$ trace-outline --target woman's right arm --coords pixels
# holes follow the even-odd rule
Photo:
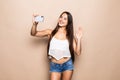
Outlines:
[[[31,30],[31,34],[32,36],[41,37],[45,37],[45,36],[49,37],[51,34],[52,30],[50,29],[43,30],[39,31],[37,31],[37,25],[38,23],[37,22],[33,22],[33,24]]]
[[[49,37],[51,34],[52,30],[50,29],[43,30],[39,31],[37,31],[37,27],[38,23],[37,21],[36,23],[34,19],[36,18],[34,17],[38,15],[34,15],[33,18],[32,22],[33,20],[33,24],[31,30],[31,34],[32,36],[41,37],[45,37],[45,36]]]

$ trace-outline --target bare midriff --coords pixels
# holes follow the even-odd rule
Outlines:
[[[56,58],[51,58],[51,61],[55,63],[62,64],[69,60],[71,58],[69,57],[63,57],[62,59],[58,60],[54,59]]]

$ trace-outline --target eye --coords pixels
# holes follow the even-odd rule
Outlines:
[[[64,20],[67,20],[67,18],[64,18]]]

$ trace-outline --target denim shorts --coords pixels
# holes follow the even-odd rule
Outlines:
[[[50,72],[63,72],[67,70],[73,70],[74,68],[73,64],[72,59],[69,59],[69,60],[62,64],[55,63],[51,61],[50,64]]]

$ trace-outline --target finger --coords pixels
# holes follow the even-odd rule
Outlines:
[[[39,14],[37,13],[33,13],[33,17],[39,16]]]
[[[80,36],[82,36],[82,28],[80,27],[78,27],[78,32],[76,33]]]

